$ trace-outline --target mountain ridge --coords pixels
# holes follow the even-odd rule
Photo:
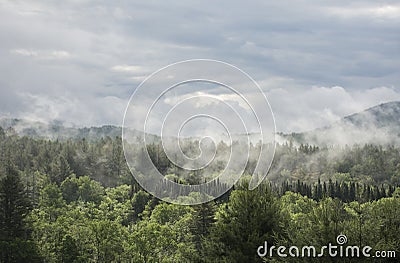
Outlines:
[[[348,115],[330,125],[305,132],[287,134],[281,133],[276,133],[280,141],[291,141],[298,144],[305,143],[319,145],[346,145],[372,143],[375,144],[393,144],[400,145],[400,101],[391,101],[368,108],[366,110]],[[27,136],[35,138],[57,140],[74,139],[84,139],[93,140],[106,137],[113,137],[121,136],[123,127],[114,125],[108,125],[85,127],[65,127],[61,121],[53,121],[48,123],[12,118],[0,118],[0,125],[5,131],[10,129],[20,136]],[[136,137],[144,136],[142,132],[133,129],[130,134]],[[156,135],[150,135],[156,139]]]
[[[305,143],[321,145],[344,145],[363,144],[367,143],[374,144],[393,144],[400,145],[400,101],[392,101],[390,102],[382,103],[366,109],[360,112],[348,115],[337,121],[329,125],[306,132],[286,134],[281,134],[281,136],[287,140],[291,140],[297,143]]]

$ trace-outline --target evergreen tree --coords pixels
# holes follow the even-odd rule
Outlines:
[[[53,162],[51,165],[50,177],[51,181],[59,185],[61,184],[61,182],[65,180],[68,176],[72,175],[72,171],[67,160],[63,155],[59,155]]]
[[[206,238],[209,234],[211,227],[215,220],[214,218],[216,207],[214,202],[210,202],[198,205],[193,207],[194,211],[193,216],[194,223],[191,230],[194,235],[194,241],[196,245],[196,248],[201,254],[203,251],[202,247],[204,238]]]
[[[6,176],[0,180],[0,240],[11,240],[15,238],[25,238],[25,230],[24,219],[29,210],[30,206],[24,187],[21,181],[20,176],[16,168],[10,165],[6,168]]]
[[[228,203],[221,206],[216,216],[216,221],[211,231],[210,236],[205,245],[207,255],[204,262],[262,262],[262,260],[256,253],[258,247],[266,241],[270,244],[274,244],[275,238],[281,231],[279,222],[282,221],[279,204],[266,185],[262,185],[253,191],[245,190],[236,190],[232,192]]]
[[[19,173],[13,165],[8,165],[6,169],[6,174],[0,181],[0,262],[14,263],[19,262],[40,262],[41,260],[38,254],[35,244],[27,239],[27,227],[24,220],[30,208],[30,205],[24,186],[21,181]]]

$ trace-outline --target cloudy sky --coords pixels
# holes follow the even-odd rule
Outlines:
[[[244,70],[257,81],[269,100],[275,115],[277,129],[281,131],[301,131],[323,126],[344,116],[387,101],[400,100],[400,1],[349,1],[293,0],[271,1],[110,1],[72,0],[58,1],[44,0],[40,1],[0,0],[0,95],[0,115],[4,117],[16,117],[43,121],[60,120],[70,124],[83,126],[107,124],[120,124],[130,95],[145,77],[162,67],[178,61],[197,58],[205,58],[226,61]]]

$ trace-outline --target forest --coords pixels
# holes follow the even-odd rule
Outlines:
[[[214,201],[194,206],[173,205],[159,200],[143,190],[134,179],[125,161],[120,137],[100,137],[94,140],[83,139],[49,140],[19,136],[12,131],[0,129],[0,262],[209,262],[374,262],[369,258],[343,258],[326,255],[322,258],[296,257],[292,258],[257,256],[257,248],[265,243],[277,246],[314,246],[319,248],[330,243],[336,244],[337,235],[345,235],[349,246],[370,246],[375,251],[394,251],[398,260],[400,249],[400,148],[392,145],[364,145],[321,147],[306,144],[296,145],[291,142],[277,145],[276,155],[267,180],[255,190],[247,190],[247,183],[257,160],[249,160],[244,177],[227,193]],[[170,162],[158,145],[152,144],[147,150],[157,169],[168,178],[184,184],[195,184],[201,182],[206,175],[200,172],[182,173]],[[395,258],[388,258],[376,262],[397,262]],[[212,168],[217,172],[224,164],[219,163]],[[138,148],[138,159],[143,150]]]

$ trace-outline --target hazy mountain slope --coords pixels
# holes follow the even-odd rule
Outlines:
[[[328,126],[304,133],[280,134],[284,140],[292,140],[297,143],[304,143],[322,145],[346,145],[371,143],[376,144],[396,144],[400,145],[400,101],[379,104],[378,105],[361,112],[350,115]],[[0,127],[6,130],[12,128],[18,135],[36,138],[56,139],[85,138],[90,140],[108,136],[113,138],[117,136],[121,136],[121,127],[109,125],[98,127],[83,128],[69,127],[65,127],[59,122],[44,123],[18,119],[14,119],[0,118]],[[137,130],[132,130],[130,136],[140,139],[143,134]],[[160,140],[153,136],[155,141]],[[240,137],[243,135],[238,135],[233,138]]]
[[[41,122],[18,119],[0,118],[0,127],[9,132],[14,132],[21,136],[27,136],[39,139],[61,140],[74,139],[81,139],[94,140],[107,137],[113,138],[122,136],[122,127],[110,125],[104,125],[100,127],[66,127],[60,122],[55,121],[50,123],[45,123]],[[132,140],[141,142],[143,137],[143,133],[137,130],[131,129],[127,129],[126,131]],[[145,137],[148,143],[159,141],[159,137],[149,134]]]
[[[390,102],[381,104],[368,109],[360,113],[353,114],[349,116],[343,118],[343,122],[348,123],[360,128],[364,128],[372,125],[377,128],[387,128],[399,130],[398,129],[400,126],[400,100],[395,102]]]
[[[108,136],[113,137],[117,136],[121,136],[121,128],[116,126],[107,125],[100,127],[81,128],[71,127],[64,127],[61,123],[57,122],[47,123],[38,122],[19,119],[4,119],[0,119],[0,126],[5,130],[11,129],[19,135],[22,136],[27,136],[35,138],[56,139],[63,140],[61,139],[79,138],[94,139]]]
[[[302,133],[296,133],[284,136],[284,137],[288,139],[292,138],[295,142],[302,143],[309,143],[321,145],[333,145],[337,144],[342,145],[363,144],[367,143],[378,144],[400,144],[400,101],[384,103],[370,108],[364,111],[347,116],[337,122],[325,127]]]

